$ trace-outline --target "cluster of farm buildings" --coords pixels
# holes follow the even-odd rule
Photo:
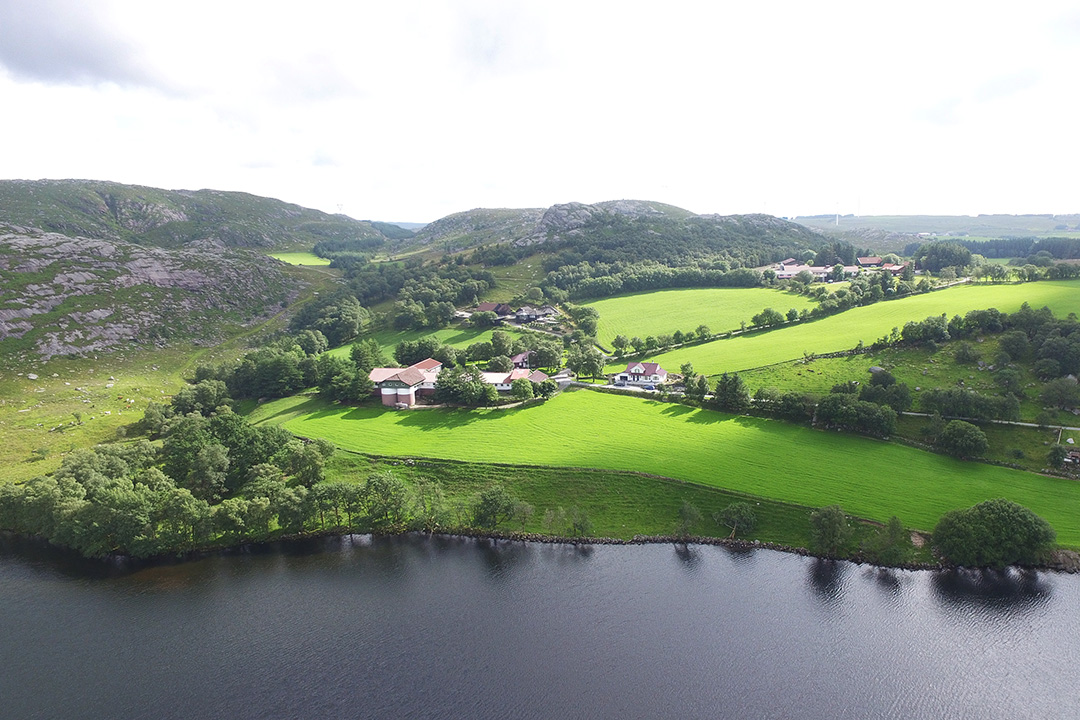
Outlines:
[[[795,278],[799,273],[805,271],[813,275],[815,280],[824,282],[831,281],[835,266],[813,266],[800,263],[793,258],[788,258],[772,266],[777,278],[782,280]],[[891,273],[894,277],[899,276],[903,273],[909,262],[905,262],[897,264],[883,262],[882,258],[873,256],[857,257],[857,265],[843,265],[845,277],[852,277],[862,272],[872,270]]]
[[[374,393],[380,395],[383,405],[394,407],[411,407],[416,404],[418,397],[434,395],[438,375],[443,369],[442,363],[432,358],[428,358],[405,368],[373,368],[368,375],[375,387]],[[515,367],[509,372],[481,372],[481,376],[486,384],[494,386],[497,391],[505,392],[511,391],[513,381],[524,378],[536,384],[548,380],[548,375],[538,370],[529,370],[529,352],[512,357]]]
[[[559,313],[557,309],[549,305],[545,305],[538,308],[528,305],[524,305],[515,311],[511,306],[505,303],[486,302],[478,304],[474,312],[494,312],[498,323],[506,323],[511,322],[519,324],[537,323],[544,324],[557,324]]]

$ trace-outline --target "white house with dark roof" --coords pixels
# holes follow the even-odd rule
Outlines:
[[[615,381],[632,385],[653,385],[666,382],[669,373],[656,363],[644,362],[631,362],[624,371],[616,375]]]

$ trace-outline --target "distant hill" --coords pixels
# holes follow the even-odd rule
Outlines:
[[[618,200],[593,204],[573,203],[560,204],[544,209],[476,209],[451,215],[430,223],[416,234],[414,241],[452,251],[495,244],[504,244],[518,248],[541,245],[555,250],[567,247],[586,254],[591,250],[622,251],[625,261],[654,260],[674,264],[699,257],[729,254],[737,246],[744,249],[751,245],[760,250],[753,257],[771,255],[770,248],[781,254],[800,248],[817,248],[824,240],[820,233],[797,224],[767,215],[698,215],[681,208],[652,201]]]
[[[1028,237],[1057,236],[1071,232],[1080,232],[1080,214],[1059,215],[1034,214],[1030,215],[999,215],[953,216],[929,215],[889,216],[820,215],[795,217],[794,221],[805,226],[833,233],[855,231],[875,231],[886,234],[907,235],[929,234],[980,237]]]
[[[412,237],[412,232],[394,225],[361,221],[342,215],[333,215],[277,200],[244,193],[209,190],[167,190],[102,181],[82,180],[0,180],[0,222],[78,237],[127,241],[146,246],[177,248],[207,240],[228,247],[309,249],[320,241],[334,241],[373,250]]]

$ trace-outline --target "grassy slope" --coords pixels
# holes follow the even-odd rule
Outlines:
[[[427,337],[435,337],[442,343],[458,349],[463,349],[472,344],[480,342],[490,341],[493,330],[501,330],[515,336],[518,332],[509,328],[479,329],[471,328],[451,327],[437,330],[381,330],[371,333],[366,336],[376,340],[388,360],[392,360],[395,347],[403,341],[413,341]],[[348,357],[352,343],[327,351],[332,355]]]
[[[291,265],[314,266],[329,266],[331,262],[329,259],[320,257],[308,252],[280,252],[276,253],[269,253],[269,256]]]
[[[883,521],[895,513],[910,527],[929,531],[943,512],[1001,495],[1041,513],[1057,530],[1062,544],[1080,546],[1080,484],[984,464],[967,463],[897,445],[844,434],[823,433],[798,426],[639,399],[576,390],[542,405],[516,410],[423,410],[401,413],[374,407],[338,408],[310,399],[300,408],[296,398],[261,408],[258,418],[281,423],[299,435],[326,438],[348,449],[377,454],[448,458],[474,461],[600,468],[646,472],[809,506],[838,503],[855,515]]]
[[[599,312],[598,340],[607,346],[618,333],[628,337],[670,334],[677,330],[692,331],[703,323],[715,332],[737,329],[743,320],[749,324],[752,316],[769,306],[785,314],[789,308],[801,309],[814,307],[815,303],[804,296],[763,288],[711,288],[707,289],[678,289],[626,295],[584,303]]]
[[[853,348],[860,340],[869,343],[912,320],[921,320],[928,316],[946,313],[950,316],[974,310],[995,307],[1004,312],[1016,311],[1025,300],[1036,308],[1046,305],[1061,316],[1080,311],[1080,281],[1046,281],[1019,285],[993,285],[959,286],[945,290],[857,308],[813,322],[803,323],[768,332],[741,336],[668,352],[649,358],[670,370],[678,368],[682,362],[692,361],[696,370],[710,375],[730,371],[739,371],[801,357],[804,352],[824,353]],[[624,362],[618,366],[609,366],[608,373],[626,367]]]
[[[327,466],[327,476],[360,483],[373,472],[387,470],[409,483],[421,478],[434,479],[440,483],[451,505],[461,502],[468,506],[478,493],[496,483],[502,484],[510,494],[533,506],[534,512],[524,525],[509,522],[501,529],[543,533],[562,531],[544,524],[544,516],[548,510],[580,508],[592,522],[594,536],[629,539],[636,535],[664,535],[672,533],[681,504],[687,501],[701,512],[703,518],[690,529],[697,536],[727,537],[730,529],[717,524],[711,517],[733,502],[748,501],[753,504],[757,521],[753,532],[739,534],[743,537],[803,547],[810,545],[808,508],[751,497],[711,487],[623,472],[510,466],[424,460],[411,465],[388,459],[371,459],[350,453],[337,452]],[[863,537],[873,531],[858,523],[855,528]]]

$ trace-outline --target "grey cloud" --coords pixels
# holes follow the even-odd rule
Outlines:
[[[0,63],[16,77],[53,84],[83,85],[110,82],[122,85],[157,85],[141,65],[137,52],[131,44],[111,31],[101,14],[103,10],[98,4],[66,0],[0,0]]]

